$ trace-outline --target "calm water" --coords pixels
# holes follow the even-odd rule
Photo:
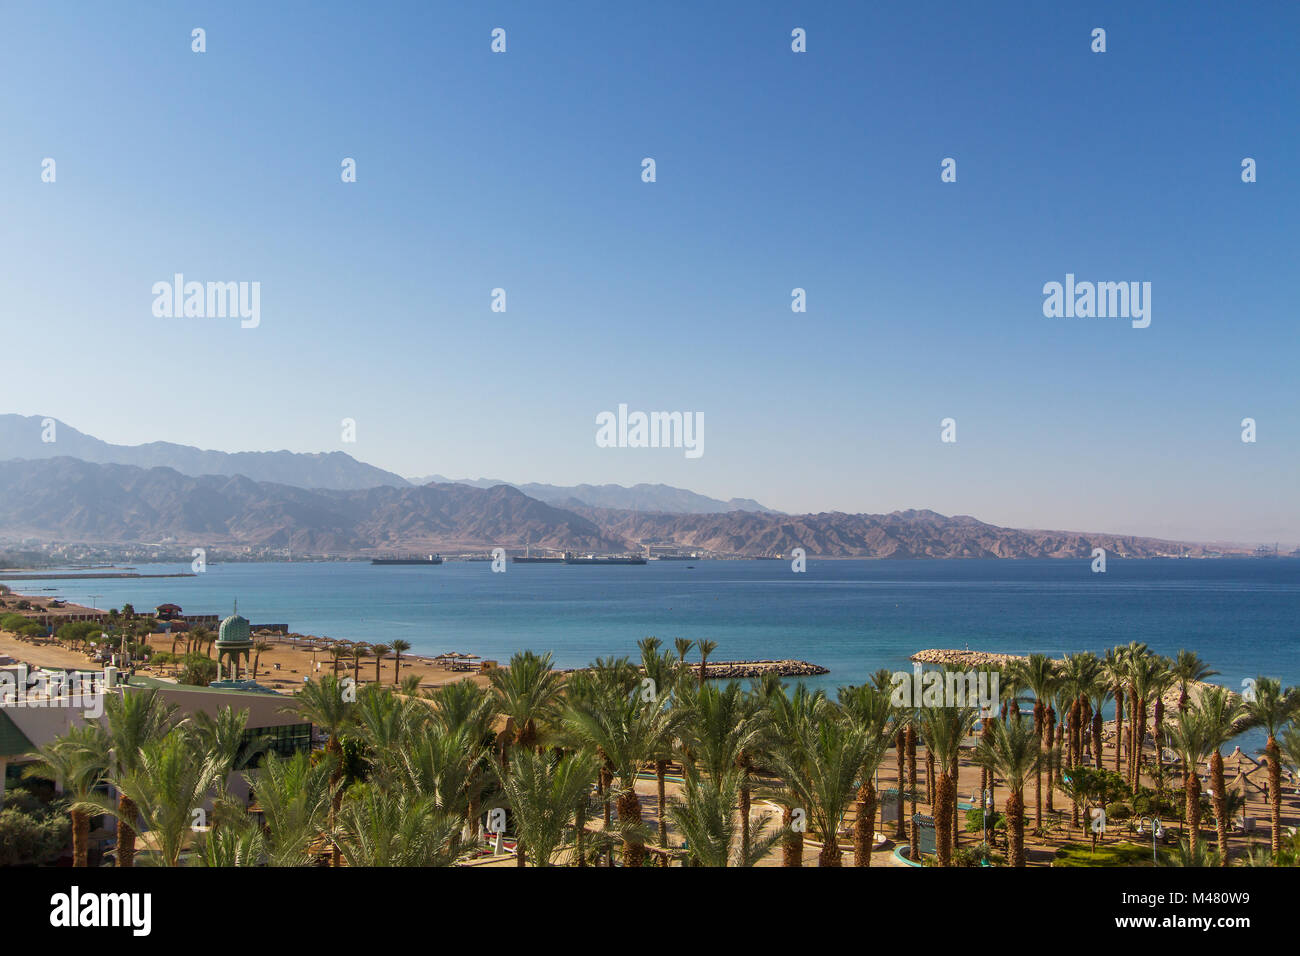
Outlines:
[[[1237,688],[1242,678],[1263,673],[1300,685],[1300,559],[1123,561],[1111,558],[1105,574],[1091,574],[1088,561],[809,561],[806,574],[796,574],[782,561],[687,562],[653,562],[644,566],[513,565],[502,575],[484,563],[448,563],[435,567],[377,567],[360,563],[213,564],[194,578],[19,582],[17,590],[47,593],[103,608],[178,603],[189,613],[228,614],[236,597],[242,614],[256,623],[286,623],[297,632],[375,642],[407,639],[418,654],[457,650],[503,660],[517,649],[551,650],[559,666],[582,666],[597,656],[636,655],[635,641],[644,636],[716,639],[715,660],[797,657],[831,668],[818,682],[828,688],[861,681],[877,668],[903,669],[911,652],[924,647],[951,647],[1023,653],[1038,651],[1057,656],[1141,639],[1162,655],[1193,648],[1222,675],[1215,680]],[[188,566],[137,566],[141,573],[189,571]]]

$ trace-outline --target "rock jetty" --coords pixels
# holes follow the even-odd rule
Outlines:
[[[769,674],[774,674],[784,677],[798,677],[824,675],[830,673],[827,668],[804,661],[787,659],[785,660],[733,661],[708,662],[706,676],[710,679],[736,679],[757,678]],[[698,674],[699,664],[689,664],[693,671]]]

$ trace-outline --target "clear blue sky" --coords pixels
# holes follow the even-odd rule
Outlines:
[[[8,5],[0,16],[0,278],[6,359],[0,410],[54,416],[114,443],[162,439],[226,450],[342,450],[393,471],[570,483],[660,481],[723,497],[749,496],[786,511],[884,511],[917,506],[1012,525],[1249,541],[1300,541],[1297,300],[1300,10],[1294,3],[1064,4],[557,4],[152,3]],[[234,319],[155,319],[150,286],[178,271],[190,279],[261,282],[261,327],[242,330]],[[1152,282],[1152,326],[1138,331],[1121,319],[1045,319],[1042,286],[1070,272],[1082,280]],[[595,415],[618,406],[704,413],[706,454],[595,447]],[[957,444],[939,442],[940,419],[957,419]],[[790,312],[791,288],[807,289],[808,313]],[[489,52],[492,28],[507,29],[507,54]],[[358,421],[357,444],[339,442],[343,417]],[[808,30],[808,53],[790,52],[792,28]],[[940,183],[942,158],[958,160],[958,182]],[[1239,422],[1256,418],[1259,442],[1242,444]],[[357,159],[358,183],[340,182],[342,158]],[[1257,159],[1259,182],[1241,183],[1240,161]],[[489,311],[492,288],[507,289],[508,312]],[[190,52],[191,28],[207,30],[207,53]],[[1090,52],[1090,31],[1107,29],[1107,53]],[[57,160],[57,183],[40,182],[42,158]],[[640,181],[645,156],[657,160],[658,182]]]

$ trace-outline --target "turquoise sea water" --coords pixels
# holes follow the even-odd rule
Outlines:
[[[434,567],[383,567],[360,563],[209,564],[205,573],[189,578],[15,582],[17,590],[47,593],[103,608],[178,603],[189,613],[228,614],[237,597],[241,613],[256,623],[286,623],[297,632],[375,642],[406,638],[418,654],[456,650],[502,660],[520,648],[552,651],[559,666],[582,666],[598,656],[636,655],[635,641],[646,635],[716,639],[715,660],[799,657],[830,668],[831,674],[814,682],[829,688],[862,681],[876,668],[904,669],[912,651],[930,646],[1056,655],[1141,640],[1167,656],[1184,647],[1195,650],[1222,674],[1215,681],[1237,688],[1243,678],[1263,673],[1300,685],[1300,558],[1266,560],[1109,560],[1106,574],[1093,574],[1088,561],[809,561],[806,573],[796,575],[784,561],[713,561],[655,562],[642,566],[511,565],[506,573],[492,573],[490,562],[448,563]],[[189,572],[188,565],[135,567],[141,573]]]

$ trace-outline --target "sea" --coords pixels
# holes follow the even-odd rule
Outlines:
[[[912,652],[933,647],[1057,655],[1141,641],[1162,655],[1193,649],[1220,674],[1213,680],[1239,690],[1243,679],[1262,674],[1300,685],[1300,559],[1109,559],[1105,573],[1093,573],[1090,560],[809,560],[801,574],[787,561],[656,561],[633,566],[515,565],[494,573],[490,562],[448,562],[435,566],[379,566],[358,562],[212,563],[194,577],[9,581],[13,588],[107,609],[130,603],[140,611],[173,602],[189,613],[230,614],[235,607],[255,624],[286,624],[293,632],[378,643],[404,638],[418,655],[457,651],[504,662],[519,649],[551,652],[558,667],[578,667],[600,657],[637,656],[637,640],[654,635],[670,646],[676,637],[717,641],[713,660],[799,659],[822,665],[831,672],[808,683],[828,689],[864,682],[878,668],[907,669]],[[146,565],[117,569],[149,574],[189,573],[190,565]]]

